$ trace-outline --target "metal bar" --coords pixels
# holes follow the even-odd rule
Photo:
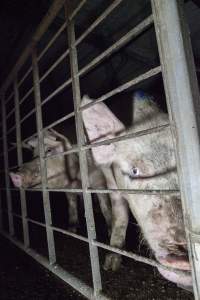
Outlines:
[[[63,30],[64,32],[64,28],[65,30],[67,25],[68,24],[64,23],[55,34],[50,40],[46,46],[41,52],[38,56],[37,61],[38,59],[38,63],[44,55],[51,46],[62,32]]]
[[[136,84],[160,73],[161,71],[161,66],[159,66],[154,68],[153,68],[146,72],[120,86],[103,95],[97,99],[92,102],[85,105],[82,105],[80,109],[82,111],[96,104],[97,103],[102,102],[111,97],[117,94],[122,92]]]
[[[73,112],[71,113],[70,113],[67,115],[54,122],[47,126],[43,128],[43,131],[45,131],[52,128],[53,127],[73,117],[74,117],[74,112]]]
[[[26,73],[24,75],[21,79],[22,80],[19,80],[18,84],[18,88],[21,86],[24,81],[28,76],[31,72],[32,70],[32,66],[30,66]]]
[[[63,234],[80,240],[88,243],[88,238],[82,236],[71,232],[67,230],[62,229],[55,226],[50,226],[52,230],[59,232]],[[46,224],[32,219],[27,217],[25,217],[26,221],[42,227],[45,228],[48,226]],[[20,215],[14,212],[12,212],[12,214],[13,216],[22,220],[23,220],[24,216],[23,218],[22,215]],[[8,211],[4,209],[0,209],[0,214],[3,213],[8,213]]]
[[[14,129],[15,131],[16,125],[17,124],[13,125],[9,130],[8,129],[6,134],[9,135]]]
[[[12,91],[10,95],[9,95],[7,99],[5,99],[5,103],[7,106],[8,102],[12,99],[13,96],[14,98],[14,91]]]
[[[94,300],[93,295],[93,289],[89,286],[87,285],[76,277],[66,271],[60,266],[56,264],[50,265],[47,259],[43,256],[39,254],[35,251],[31,249],[26,249],[23,244],[16,240],[12,238],[5,232],[1,232],[1,234],[26,253],[33,258],[39,263],[58,277],[78,291],[87,298],[93,300]],[[98,300],[108,300],[110,299],[105,296],[101,294],[98,296]]]
[[[75,35],[74,24],[73,20],[70,21],[67,16],[68,7],[65,3],[65,9],[66,17],[68,21],[68,42],[70,54],[70,62],[72,81],[73,100],[74,102],[76,130],[79,151],[79,155],[80,169],[83,192],[84,205],[86,217],[87,230],[88,234],[89,246],[92,274],[94,290],[94,297],[98,297],[102,289],[100,269],[98,253],[98,250],[96,246],[92,244],[92,241],[96,239],[96,233],[93,212],[91,195],[85,192],[89,183],[88,178],[88,171],[86,153],[83,151],[81,151],[81,148],[84,143],[84,133],[82,120],[81,115],[79,111],[79,107],[81,103],[80,87],[79,83],[78,70],[78,65],[77,54],[75,44]]]
[[[193,233],[200,236],[200,203],[199,199],[200,191],[200,122],[199,107],[200,99],[190,38],[183,10],[184,1],[176,1],[152,0],[152,5],[156,32],[162,69],[163,73],[165,90],[170,118],[173,125],[172,129],[175,139],[179,175],[183,210],[185,223],[189,230],[186,230],[188,239],[188,249],[193,272],[193,283],[195,299],[200,299],[200,243],[193,239]]]
[[[46,228],[47,236],[48,248],[50,265],[56,262],[56,255],[55,248],[53,231],[50,227],[51,223],[52,225],[52,220],[50,204],[49,193],[46,189],[47,185],[47,178],[46,161],[42,159],[45,155],[44,144],[44,137],[42,129],[43,128],[42,115],[41,104],[41,100],[39,80],[39,72],[38,68],[36,50],[34,49],[33,48],[32,57],[33,76],[34,88],[35,103],[36,111],[37,133],[38,135],[39,147],[40,169],[42,182],[43,192],[42,191],[43,197],[43,201],[45,217],[45,221],[46,223],[49,227]]]
[[[67,23],[65,22],[59,29],[49,42],[47,45],[39,55],[38,57],[38,61],[40,61],[40,60],[51,46],[62,32],[67,27]],[[79,5],[75,8],[69,18],[70,20],[74,18],[80,10],[87,0],[83,0],[81,1],[80,1]]]
[[[7,201],[8,209],[9,230],[10,235],[13,236],[15,232],[14,230],[14,226],[12,212],[12,201],[10,189],[10,183],[8,169],[9,171],[8,154],[8,150],[7,137],[6,130],[7,132],[6,115],[6,105],[4,101],[4,96],[1,97],[2,110],[3,134],[3,142],[4,160],[5,174],[6,192]]]
[[[75,41],[75,46],[78,46],[89,34],[90,33],[111,13],[123,0],[115,0],[101,15],[97,18],[83,34]]]
[[[45,78],[58,66],[58,64],[62,62],[62,59],[63,61],[65,57],[69,54],[69,50],[66,50],[51,66],[42,76],[40,79],[40,83],[42,83],[42,80],[43,82]]]
[[[19,165],[21,165],[23,162],[22,150],[21,143],[21,135],[20,116],[19,98],[19,94],[17,82],[17,77],[14,82],[14,87],[15,107],[15,113],[16,131],[17,151],[17,160]],[[27,215],[26,195],[24,190],[20,189],[20,194],[21,208],[22,218],[23,232],[24,244],[26,248],[29,247],[30,243],[28,225],[28,223],[26,219]]]
[[[85,190],[86,193],[91,194],[97,193],[101,194],[107,194],[112,193],[117,191],[122,193],[135,194],[154,195],[162,195],[160,194],[169,195],[175,195],[180,194],[180,191],[178,190],[164,190],[166,189],[161,190],[157,190],[149,189],[145,190],[139,189],[93,189],[89,188]],[[52,188],[45,188],[50,192],[59,192],[78,193],[82,193],[83,191],[83,189],[79,188],[58,188],[60,189]],[[31,192],[41,191],[44,189],[40,188],[35,188],[31,187],[33,188],[22,188],[26,191],[33,191]],[[10,188],[10,190],[16,191],[20,191],[19,190],[18,188]],[[5,188],[0,188],[0,190],[5,190]]]
[[[31,87],[22,98],[19,103],[20,103],[20,105],[25,101],[32,92],[34,92],[34,88],[32,87]]]
[[[89,64],[82,68],[78,75],[81,76],[84,74],[85,74],[90,71],[97,65],[110,56],[115,52],[116,52],[124,46],[134,38],[136,37],[151,26],[153,22],[153,16],[151,15],[148,17],[127,33],[115,43],[112,45],[106,50],[101,54],[90,62]]]
[[[7,114],[6,119],[10,119],[8,118],[15,112],[15,108],[14,108]]]
[[[30,42],[21,55],[16,64],[10,73],[4,84],[2,85],[0,90],[1,92],[5,91],[13,79],[15,75],[19,70],[26,60],[31,54],[32,50],[37,43],[41,38],[46,31],[49,26],[53,21],[62,7],[65,2],[65,0],[54,0],[51,6],[43,19],[37,29]]]
[[[20,122],[21,124],[36,112],[36,108],[33,108],[30,112],[26,114],[27,115],[23,117]]]
[[[75,45],[78,46],[83,40],[84,39],[108,16],[123,0],[116,0],[99,16],[85,32],[75,41]],[[54,63],[43,75],[40,80],[40,84],[55,68],[69,53],[69,49],[67,49]],[[70,19],[74,17],[74,13],[76,12],[77,14],[77,11],[75,10],[70,18]],[[80,4],[81,7],[83,5],[85,1],[83,0]],[[66,28],[66,24],[64,24],[63,27],[65,26]],[[80,7],[77,7],[77,9],[80,9]],[[39,57],[40,59],[40,56]]]
[[[82,76],[91,70],[99,64],[105,59],[109,57],[112,54],[117,51],[122,47],[126,45],[131,39],[136,37],[140,34],[145,30],[151,26],[153,21],[153,16],[146,17],[147,18],[126,34],[119,40],[111,46],[101,54],[95,58],[87,65],[80,70],[77,75],[80,77]],[[43,105],[53,98],[55,96],[65,88],[71,84],[72,80],[70,77],[68,80],[67,80],[61,85],[51,94],[45,98],[42,102],[42,106]]]

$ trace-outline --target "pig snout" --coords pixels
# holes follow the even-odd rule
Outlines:
[[[161,264],[162,265],[170,268],[169,270],[161,267],[159,268],[158,266],[158,270],[162,276],[171,281],[179,285],[186,286],[192,286],[192,283],[191,268],[187,255],[178,256],[173,254],[169,254],[165,256],[157,257],[157,259]]]
[[[14,185],[14,186],[19,188],[22,187],[23,180],[22,179],[22,175],[18,173],[16,173],[10,172],[10,176],[12,181]]]

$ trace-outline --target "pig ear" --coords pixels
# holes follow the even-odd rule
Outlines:
[[[16,173],[10,172],[10,176],[13,183],[15,187],[21,187],[22,185],[22,176],[21,175]]]
[[[91,142],[95,142],[105,140],[113,137],[117,134],[125,130],[125,126],[123,124],[111,111],[103,102],[95,104],[87,109],[83,110],[82,114],[83,120],[88,137]],[[93,148],[92,151],[95,160],[98,164],[102,165],[112,163],[115,156],[115,147],[112,143],[112,145],[106,145]],[[82,100],[82,105],[84,105],[93,102],[88,96],[84,96]]]

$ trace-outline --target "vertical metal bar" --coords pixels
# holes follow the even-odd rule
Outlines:
[[[44,159],[45,153],[44,144],[43,127],[42,116],[41,99],[39,79],[39,70],[37,62],[37,58],[36,49],[33,49],[32,54],[33,79],[34,91],[36,114],[37,130],[39,146],[39,151],[41,178],[42,185],[43,201],[45,217],[45,221],[48,226],[46,227],[49,258],[50,264],[52,264],[56,262],[56,256],[54,238],[53,231],[51,227],[52,223],[51,209],[50,204],[49,193],[47,190],[47,179],[46,160]]]
[[[7,134],[6,114],[6,109],[5,100],[4,96],[2,96],[2,110],[3,134],[3,144],[4,160],[5,174],[6,192],[7,201],[8,209],[9,230],[10,235],[13,236],[14,234],[14,227],[12,211],[12,203],[10,187],[9,172],[8,153]]]
[[[85,210],[87,227],[89,244],[90,257],[91,261],[92,275],[93,279],[94,293],[95,297],[97,297],[102,289],[100,269],[98,252],[98,248],[91,242],[96,239],[96,233],[94,219],[93,211],[91,194],[86,193],[86,190],[89,185],[88,182],[88,170],[86,152],[80,149],[85,143],[83,124],[81,115],[81,111],[79,110],[81,102],[80,87],[78,72],[78,63],[77,52],[75,44],[75,38],[74,21],[68,19],[70,6],[69,8],[65,3],[65,12],[68,24],[68,39],[70,58],[70,62],[72,82],[73,95],[75,116],[76,128],[77,137],[79,153],[79,157],[81,177]]]
[[[200,191],[200,137],[199,106],[200,102],[199,93],[190,39],[183,12],[183,1],[169,0],[171,1],[159,0],[152,0],[153,13],[161,63],[163,74],[168,107],[171,121],[173,125],[172,129],[175,138],[178,163],[178,169],[185,223],[187,227],[188,246],[193,273],[193,282],[195,299],[200,299],[200,238],[200,203],[199,199]]]
[[[22,153],[21,140],[21,131],[20,116],[19,97],[19,93],[18,89],[17,78],[15,78],[14,85],[14,90],[15,108],[15,112],[16,132],[17,151],[17,155],[18,165],[22,165],[23,161]],[[21,210],[22,217],[23,231],[24,244],[26,248],[28,248],[30,244],[29,235],[28,225],[27,214],[26,195],[24,190],[20,189]]]

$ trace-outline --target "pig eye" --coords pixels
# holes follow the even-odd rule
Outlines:
[[[130,176],[130,178],[134,178],[139,176],[139,172],[140,173],[138,168],[134,167],[131,169]]]

